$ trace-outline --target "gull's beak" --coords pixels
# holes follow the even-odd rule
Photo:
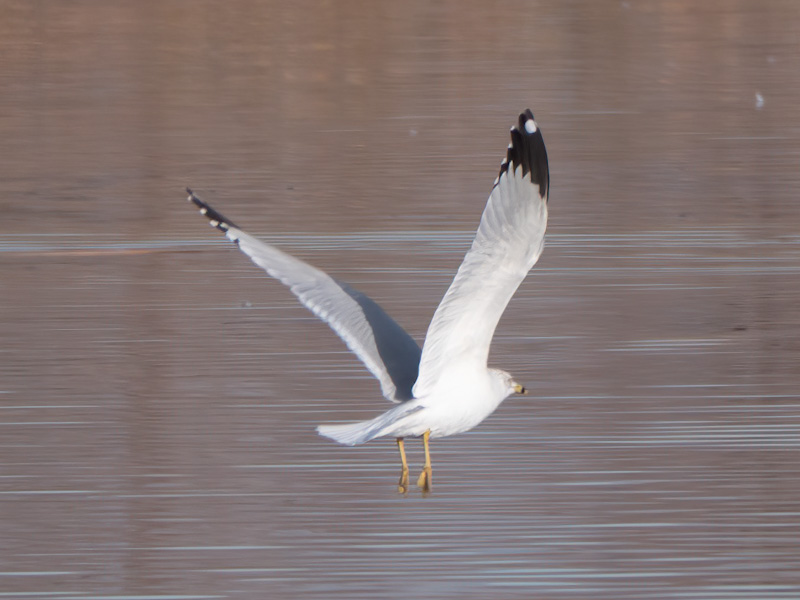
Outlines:
[[[513,389],[516,394],[525,395],[527,394],[527,390],[521,385],[517,383],[513,384]]]

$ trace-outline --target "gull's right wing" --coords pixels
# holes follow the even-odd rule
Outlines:
[[[511,142],[483,213],[476,236],[453,281],[436,311],[429,327],[422,353],[418,379],[413,390],[415,397],[423,397],[434,389],[451,364],[470,365],[477,369],[486,369],[490,345],[496,327],[509,301],[542,252],[548,215],[549,171],[547,155],[541,132],[530,109],[519,115],[518,125],[511,128]]]
[[[383,395],[392,402],[402,402],[412,397],[412,388],[417,378],[421,353],[419,346],[403,328],[399,325],[376,303],[364,294],[334,279],[322,271],[249,235],[187,189],[189,201],[195,204],[202,214],[208,218],[211,225],[220,230],[260,267],[287,286],[300,302],[331,327],[344,341],[348,347],[380,382]]]

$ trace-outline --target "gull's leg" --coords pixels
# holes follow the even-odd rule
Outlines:
[[[400,479],[398,485],[398,493],[404,494],[408,492],[409,478],[409,469],[407,463],[404,447],[404,438],[400,437],[396,438],[396,440],[400,454],[402,463],[402,467]]]
[[[430,491],[432,488],[432,471],[429,448],[429,444],[430,430],[428,430],[422,435],[425,455],[425,462],[422,473],[420,475],[417,481],[417,486],[426,492]]]

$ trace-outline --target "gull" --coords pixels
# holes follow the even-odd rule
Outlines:
[[[383,396],[398,405],[370,420],[356,423],[322,425],[317,428],[318,433],[339,443],[352,446],[385,436],[395,437],[402,466],[397,490],[404,495],[409,489],[409,472],[404,443],[405,437],[423,438],[425,462],[416,484],[426,493],[433,488],[429,440],[461,433],[474,428],[496,410],[502,401],[514,394],[525,394],[527,390],[504,371],[488,367],[489,350],[496,326],[513,294],[542,253],[548,214],[549,170],[546,150],[540,128],[529,109],[519,115],[518,124],[510,129],[511,141],[494,182],[475,237],[453,281],[434,314],[422,347],[371,298],[312,266],[248,234],[188,189],[188,200],[258,266],[287,286],[300,302],[331,327],[380,383]]]

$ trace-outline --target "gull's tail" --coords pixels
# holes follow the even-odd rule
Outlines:
[[[350,446],[367,442],[375,437],[372,431],[372,421],[335,425],[322,425],[317,427],[317,432],[321,435],[342,444]]]
[[[342,444],[351,446],[364,443],[381,436],[392,433],[389,427],[407,416],[421,410],[424,406],[402,404],[371,420],[354,423],[334,425],[322,425],[317,427],[317,432],[321,435]]]

